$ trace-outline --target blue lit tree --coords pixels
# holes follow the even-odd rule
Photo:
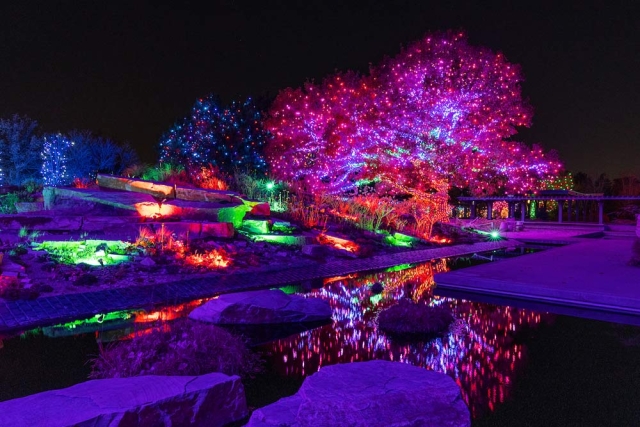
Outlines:
[[[120,145],[107,138],[96,136],[89,131],[85,130],[81,131],[76,130],[69,132],[69,138],[73,143],[73,148],[68,155],[69,159],[67,168],[67,172],[71,179],[75,178],[88,179],[94,179],[97,173],[104,173],[117,174],[137,161],[137,154],[127,145]]]
[[[10,119],[0,119],[0,183],[7,184],[20,185],[29,180],[38,179],[41,162],[40,155],[42,144],[42,140],[35,133],[37,122],[27,117],[17,115],[13,115]]]
[[[69,157],[74,145],[74,143],[67,137],[59,133],[57,134],[48,134],[43,137],[43,146],[41,154],[42,161],[41,174],[44,185],[54,186],[69,185],[73,177],[68,172]]]
[[[211,165],[219,168],[222,172],[232,173],[237,169],[261,174],[266,171],[266,163],[262,154],[263,148],[269,135],[262,125],[262,115],[253,100],[249,99],[242,103],[234,101],[228,106],[223,108],[216,96],[210,95],[196,101],[189,116],[177,122],[161,139],[159,146],[160,162],[182,165],[188,170],[197,170],[200,166]]]

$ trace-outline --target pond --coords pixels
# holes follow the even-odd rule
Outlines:
[[[300,293],[328,300],[334,312],[332,322],[306,331],[268,330],[272,337],[265,336],[265,329],[242,330],[265,359],[265,372],[244,382],[250,407],[260,407],[296,392],[305,377],[330,364],[382,359],[407,363],[447,374],[456,381],[472,414],[474,425],[634,425],[640,417],[640,327],[553,314],[505,305],[476,302],[462,298],[450,298],[434,295],[433,275],[447,269],[514,256],[516,252],[502,251],[470,257],[399,266],[383,271],[325,279],[313,289],[299,285],[285,286],[284,291]],[[97,340],[110,341],[123,338],[164,321],[185,315],[204,299],[155,311],[133,310],[38,330],[4,340],[0,355],[1,400],[68,386],[85,380],[89,372],[88,358],[98,352]],[[453,313],[456,320],[447,334],[424,342],[397,342],[377,330],[376,314],[404,298],[446,307]],[[383,293],[372,293],[371,284],[383,283]],[[524,254],[538,249],[517,250]]]

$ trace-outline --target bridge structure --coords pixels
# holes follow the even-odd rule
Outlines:
[[[470,218],[474,220],[477,216],[478,207],[483,205],[487,207],[487,219],[493,219],[493,203],[502,201],[508,203],[508,218],[516,218],[516,213],[519,209],[520,220],[524,222],[526,214],[526,204],[529,202],[543,202],[545,210],[548,202],[553,201],[557,203],[558,209],[558,222],[562,224],[565,207],[567,214],[567,222],[571,222],[574,214],[575,221],[579,221],[581,214],[586,222],[588,208],[588,204],[597,204],[598,220],[598,224],[603,224],[603,207],[605,201],[640,201],[640,196],[605,196],[601,194],[584,194],[571,191],[545,191],[538,195],[516,196],[459,197],[457,201],[470,209]]]

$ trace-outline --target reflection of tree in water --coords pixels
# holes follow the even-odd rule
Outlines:
[[[448,374],[457,382],[474,417],[494,408],[507,397],[514,374],[524,362],[526,349],[513,338],[540,323],[551,320],[552,316],[526,310],[433,296],[434,273],[447,270],[444,260],[402,270],[364,275],[327,282],[324,287],[308,294],[329,301],[334,311],[334,323],[260,347],[272,359],[268,362],[283,375],[304,376],[314,373],[323,365],[381,359],[403,362]],[[448,335],[425,342],[407,344],[392,341],[376,329],[375,318],[380,311],[407,297],[432,305],[449,306],[456,320]],[[381,282],[385,289],[381,295],[374,295],[369,288],[374,282]]]

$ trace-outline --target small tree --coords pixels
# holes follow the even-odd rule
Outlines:
[[[136,164],[139,160],[137,153],[129,144],[122,144],[117,147],[116,159],[116,163],[114,173],[120,174],[126,169]]]
[[[41,163],[40,154],[42,146],[42,140],[35,133],[37,122],[25,116],[15,115],[8,119],[0,119],[0,183],[19,185],[28,180],[37,178]]]
[[[126,168],[134,164],[138,159],[137,155],[133,149],[128,145],[120,145],[107,138],[94,136],[90,131],[85,130],[81,131],[76,130],[69,132],[69,139],[73,141],[74,147],[69,153],[68,172],[71,178],[94,179],[97,173],[120,173]]]
[[[262,125],[262,115],[255,103],[250,98],[243,102],[234,101],[224,108],[215,94],[196,100],[189,116],[174,124],[170,130],[162,136],[159,146],[161,162],[184,166],[190,173],[199,171],[201,167],[210,165],[218,168],[221,172],[231,175],[238,169],[243,172],[265,173],[267,168],[262,152],[269,135]]]
[[[68,168],[69,156],[74,144],[68,137],[59,133],[46,135],[43,139],[43,147],[41,155],[42,161],[41,173],[43,182],[46,185],[52,186],[69,185],[73,177],[68,174]]]
[[[79,179],[85,179],[95,176],[94,162],[92,160],[92,154],[91,144],[93,138],[90,131],[85,130],[81,131],[73,130],[69,134],[69,138],[73,143],[73,149],[68,152],[67,172],[71,180],[78,178]]]

